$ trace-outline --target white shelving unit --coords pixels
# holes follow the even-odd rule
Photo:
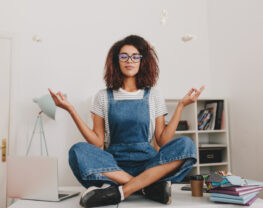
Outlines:
[[[175,131],[175,138],[182,136],[188,136],[193,140],[196,145],[197,153],[197,161],[189,175],[196,174],[208,174],[218,170],[225,170],[230,171],[231,168],[230,163],[230,154],[229,139],[228,118],[227,103],[226,99],[222,98],[200,98],[196,102],[185,107],[182,113],[180,120],[187,120],[189,127],[189,129],[185,131]],[[224,112],[224,121],[225,125],[224,129],[216,130],[198,130],[198,119],[197,117],[200,110],[204,109],[206,101],[223,101],[224,105],[223,104]],[[199,148],[213,149],[214,148],[222,148],[222,162],[214,163],[204,163],[200,164],[199,159]],[[168,114],[166,117],[166,122],[168,122],[173,114],[180,99],[167,99],[165,100],[168,110]]]

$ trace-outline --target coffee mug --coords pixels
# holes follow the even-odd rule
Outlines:
[[[203,195],[203,187],[204,179],[202,175],[192,175],[194,176],[190,176],[190,181],[192,193],[192,196],[198,197],[202,197]]]

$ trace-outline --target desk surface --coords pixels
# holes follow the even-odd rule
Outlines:
[[[165,207],[187,208],[191,207],[200,208],[215,208],[220,207],[218,208],[228,207],[230,208],[245,207],[243,206],[227,204],[220,204],[209,201],[209,194],[205,193],[203,197],[192,197],[190,191],[181,191],[180,188],[184,185],[178,184],[172,186],[172,201],[171,205],[165,205]],[[51,208],[49,207],[56,208],[68,208],[77,207],[75,208],[82,207],[79,205],[80,195],[72,198],[70,198],[60,202],[46,202],[40,201],[22,200],[18,200],[8,208]],[[163,208],[164,206],[163,204],[151,201],[141,196],[132,195],[118,205],[107,206],[104,208],[132,208],[136,207],[137,208],[146,208],[150,207],[159,208]],[[80,191],[80,192],[84,191],[84,187],[61,187],[60,190],[73,191]],[[258,199],[249,207],[254,208],[263,208],[263,199]]]

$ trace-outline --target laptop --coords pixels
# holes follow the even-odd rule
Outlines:
[[[46,201],[59,201],[75,196],[76,196],[81,192],[58,191],[58,162],[57,158],[53,157],[33,156],[7,156],[7,196],[10,198],[15,198],[35,200]]]

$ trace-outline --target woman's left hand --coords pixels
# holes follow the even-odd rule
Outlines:
[[[205,88],[204,84],[198,91],[196,88],[192,88],[181,100],[180,102],[185,108],[185,106],[190,104],[196,102],[198,98],[201,93]]]

